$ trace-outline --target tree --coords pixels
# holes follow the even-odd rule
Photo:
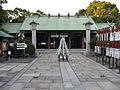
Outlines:
[[[27,16],[34,15],[47,15],[45,13],[39,10],[38,10],[34,13],[35,12],[31,12],[28,10],[20,8],[16,8],[13,10],[7,10],[7,12],[9,20],[11,20],[14,24],[14,22],[17,23],[22,23]]]
[[[13,10],[5,10],[2,8],[2,4],[7,3],[7,0],[0,0],[0,23],[5,23],[9,22],[16,23],[22,23],[27,16],[34,15],[47,15],[42,11],[38,10],[34,13],[35,12],[31,12],[28,10],[20,8],[16,8]]]
[[[109,16],[104,16],[96,17],[98,16],[93,16],[92,19],[97,23],[104,23],[111,22],[116,23],[117,19],[117,17]]]
[[[7,14],[5,10],[4,11],[1,5],[0,7],[0,23],[5,23],[7,19]]]
[[[118,16],[118,13],[119,11],[115,4],[111,4],[110,2],[102,1],[98,1],[94,0],[94,1],[90,3],[86,10],[86,14],[92,16],[116,16],[114,17]]]
[[[3,4],[9,2],[6,0],[0,0],[0,6]]]
[[[84,9],[79,10],[75,15],[79,16],[80,15],[85,15],[85,14],[89,16],[92,16],[93,20],[97,23],[103,23],[104,21],[104,23],[108,22],[112,22],[112,21],[116,23],[117,19],[119,15],[118,14],[119,11],[115,4],[111,4],[110,2],[102,1],[97,1],[95,0],[89,4],[86,10]]]
[[[12,20],[10,21],[18,23],[23,22],[26,17],[26,16],[30,15],[30,12],[25,9],[17,8],[13,9],[15,10],[7,10],[7,12],[9,20]]]
[[[39,10],[38,10],[34,13],[31,14],[33,15],[47,15],[45,13]]]
[[[86,14],[86,10],[84,9],[79,10],[75,15],[77,16],[82,15],[84,16]]]
[[[5,23],[7,18],[6,14],[7,16],[7,14],[5,10],[3,9],[2,4],[8,3],[7,2],[7,0],[0,0],[0,23]]]

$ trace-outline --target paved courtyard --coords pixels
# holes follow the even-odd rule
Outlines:
[[[80,54],[71,54],[69,58],[69,62],[59,62],[57,56],[54,54],[41,54],[40,56],[30,63],[28,64],[25,63],[21,64],[18,63],[14,64],[0,64],[0,90],[120,90],[120,75],[95,62],[92,60]],[[4,74],[3,72],[4,70]]]

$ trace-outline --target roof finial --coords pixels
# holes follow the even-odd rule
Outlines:
[[[48,17],[50,17],[50,13],[49,12]]]
[[[60,13],[59,12],[58,17],[60,17]]]
[[[68,18],[70,15],[70,13],[68,13]]]

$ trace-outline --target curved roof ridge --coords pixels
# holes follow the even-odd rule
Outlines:
[[[27,18],[30,17],[39,17],[37,18],[42,17],[88,17],[86,16],[82,16],[81,14],[81,16],[69,15],[70,16],[66,15],[59,15],[61,16],[55,15],[49,15],[51,16],[45,15],[40,15],[42,16],[38,15],[30,15],[32,16],[27,16]]]

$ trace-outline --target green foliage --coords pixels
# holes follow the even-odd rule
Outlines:
[[[16,8],[13,10],[8,10],[6,11],[10,20],[12,20],[13,24],[14,22],[17,23],[22,23],[27,16],[34,15],[47,15],[45,13],[39,10],[38,10],[34,13],[35,12],[31,12],[25,9],[20,8]]]
[[[0,27],[0,31],[2,31],[6,33],[10,33],[6,30],[5,30],[1,27]]]
[[[27,16],[34,15],[47,15],[45,13],[39,10],[37,10],[34,14],[33,12],[29,12],[28,10],[20,8],[16,8],[13,10],[5,10],[1,7],[3,6],[0,6],[0,23],[5,23],[9,22],[16,23],[22,23],[25,19]]]
[[[7,19],[7,14],[6,10],[3,9],[2,4],[8,3],[7,2],[7,0],[0,0],[0,23],[5,23],[5,22],[8,18]]]
[[[24,15],[22,18],[21,16],[17,18],[12,20],[12,23],[23,23],[23,22],[25,19]]]
[[[97,1],[95,0],[89,4],[86,10],[84,9],[79,10],[75,15],[77,16],[81,15],[85,15],[85,14],[89,16],[94,16],[92,17],[95,22],[97,23],[101,23],[112,22],[112,20],[115,24],[118,19],[119,14],[118,13],[119,11],[115,4],[111,4],[110,2],[102,1]]]
[[[14,52],[16,49],[17,48],[9,45],[8,46],[8,50]]]
[[[30,13],[33,15],[47,15],[45,13],[39,10],[38,10],[34,13]]]
[[[96,17],[98,16],[93,16],[92,19],[97,23],[103,23],[112,22],[116,23],[117,19],[116,17],[110,16],[104,16]]]
[[[90,43],[90,47],[94,52],[94,48],[96,44],[96,40],[97,40],[96,36],[93,36],[91,39]]]
[[[35,53],[35,49],[30,40],[24,39],[20,39],[22,40],[18,40],[17,43],[20,42],[18,43],[23,43],[27,44],[27,48],[25,50],[25,54],[32,55],[36,54]],[[14,43],[14,47],[9,45],[8,48],[11,52],[12,50],[12,55],[19,56],[23,56],[24,53],[23,50],[17,50],[17,45],[18,44]]]
[[[118,13],[119,11],[115,4],[111,4],[110,2],[102,1],[98,1],[94,0],[94,1],[90,3],[86,10],[86,14],[92,16],[116,16],[114,17],[118,16]]]
[[[30,12],[25,9],[17,8],[13,9],[15,10],[6,10],[9,20],[12,20],[13,24],[14,22],[17,23],[22,23],[26,17],[26,16],[30,15]]]
[[[0,0],[0,4],[4,4],[8,2],[7,0]]]
[[[0,23],[4,23],[8,20],[7,16],[7,12],[1,7],[3,6],[0,6]]]
[[[14,22],[12,23],[16,22],[14,23],[22,23],[27,16],[32,15],[47,15],[45,13],[39,10],[38,9],[35,13],[33,12],[29,12],[29,10],[24,9],[20,8],[16,8],[13,10],[5,10],[2,8],[2,4],[8,3],[7,2],[7,0],[0,0],[0,23]]]
[[[116,24],[119,25],[120,23],[120,16],[119,16],[116,21]]]
[[[20,43],[24,43],[24,41],[27,45],[27,48],[25,49],[25,53],[31,55],[35,54],[35,48],[32,44],[30,40],[24,39],[23,40],[19,40]]]
[[[78,16],[83,15],[83,16],[86,14],[86,10],[84,9],[82,9],[78,11],[79,12],[74,15]]]

